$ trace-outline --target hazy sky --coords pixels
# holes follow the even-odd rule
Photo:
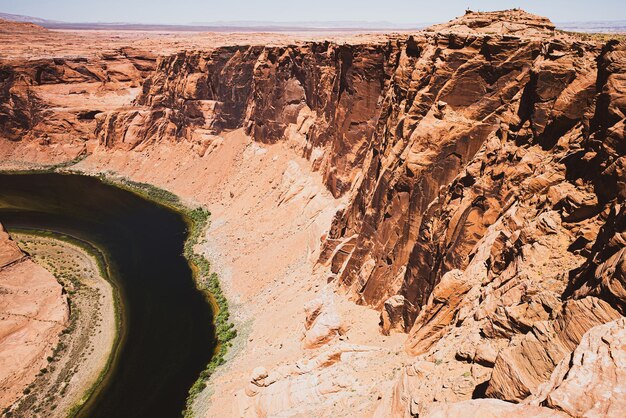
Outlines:
[[[241,0],[0,0],[0,12],[28,15],[43,18],[73,22],[114,22],[183,24],[193,22],[252,20],[284,22],[296,21],[384,21],[399,23],[444,22],[461,15],[468,6],[473,10],[495,10],[507,8],[520,7],[530,12],[546,16],[557,22],[591,20],[626,20],[626,2],[621,0],[462,0]]]

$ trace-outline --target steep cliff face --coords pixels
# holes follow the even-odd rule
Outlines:
[[[30,81],[27,75],[23,74],[12,65],[3,64],[0,68],[0,84],[2,88],[0,91],[0,121],[2,129],[3,138],[10,140],[18,140],[28,135],[37,123],[39,119],[42,105],[40,99],[28,88]]]
[[[348,205],[338,213],[325,240],[319,262],[353,300],[381,309],[382,332],[408,331],[407,350],[414,355],[433,355],[444,342],[453,348],[458,340],[465,341],[464,350],[441,357],[464,370],[463,362],[481,364],[485,371],[465,380],[468,390],[451,391],[448,400],[465,400],[482,387],[487,396],[521,402],[547,380],[559,361],[573,351],[587,330],[623,315],[623,172],[622,45],[613,42],[603,45],[556,34],[550,21],[517,11],[489,14],[469,14],[456,21],[410,37],[376,45],[311,44],[276,48],[222,48],[207,54],[187,53],[162,59],[136,102],[162,123],[166,112],[170,139],[208,140],[222,130],[243,127],[258,142],[288,141],[323,173],[325,183],[335,196],[348,196]],[[404,398],[421,399],[441,387],[417,387]],[[164,137],[141,122],[146,134],[129,136],[141,142]],[[115,147],[122,133],[111,139],[103,129],[106,146]],[[454,386],[449,376],[442,376],[442,387]]]
[[[143,78],[154,69],[156,56],[129,48],[121,48],[113,52],[102,53],[96,60],[82,57],[50,58],[31,60],[0,60],[0,134],[2,139],[23,143],[50,156],[52,160],[70,159],[85,153],[87,141],[93,139],[96,126],[95,115],[115,109],[134,98]],[[23,149],[17,154],[25,154]]]
[[[436,249],[426,248],[432,232],[425,228],[438,216],[436,199],[443,188],[454,179],[495,132],[503,115],[521,93],[533,59],[541,49],[541,41],[455,34],[427,36],[417,41],[409,41],[403,51],[393,77],[393,87],[387,91],[383,102],[382,119],[375,134],[363,178],[353,201],[336,219],[327,242],[329,252],[334,252],[333,246],[341,245],[342,251],[333,255],[331,262],[340,282],[364,303],[380,307],[388,297],[400,293],[406,302],[404,319],[409,325],[444,271],[464,267],[466,253],[472,248],[476,238],[471,232],[458,229],[445,248],[448,254]],[[490,219],[482,217],[488,208],[478,202],[472,202],[460,218],[489,225]]]
[[[615,40],[596,42],[557,32],[549,20],[517,10],[472,14],[412,35],[391,35],[384,42],[354,43],[310,42],[279,46],[235,46],[183,52],[159,58],[154,67],[147,55],[122,53],[133,66],[119,82],[128,90],[127,101],[93,109],[82,102],[80,110],[88,122],[62,124],[63,128],[92,140],[101,153],[148,152],[154,145],[187,143],[201,158],[221,145],[228,130],[243,129],[258,144],[282,143],[307,159],[334,197],[346,202],[321,240],[316,272],[356,302],[379,310],[382,333],[407,332],[406,350],[416,361],[402,369],[391,391],[380,404],[377,416],[413,416],[437,412],[430,404],[490,397],[516,402],[535,400],[533,408],[513,408],[520,416],[551,412],[534,408],[554,406],[544,385],[564,378],[558,375],[585,335],[599,335],[598,326],[618,319],[626,312],[625,133],[626,45]],[[39,137],[40,121],[70,120],[66,113],[52,110],[41,86],[61,72],[64,82],[93,83],[103,77],[92,65],[65,62],[34,65],[7,64],[0,74],[2,131],[8,139]],[[272,384],[255,375],[253,396]],[[505,411],[509,405],[489,401],[483,406]],[[329,342],[340,332],[337,325],[330,334]]]
[[[255,140],[268,143],[289,140],[323,172],[326,184],[337,198],[354,189],[349,205],[337,218],[328,237],[321,262],[329,264],[338,281],[360,302],[381,308],[386,299],[399,293],[404,299],[403,325],[407,330],[444,272],[467,265],[469,253],[485,230],[501,213],[510,192],[528,175],[521,171],[517,180],[500,173],[483,176],[485,170],[467,174],[453,182],[488,141],[516,142],[509,154],[538,143],[543,150],[553,150],[561,138],[577,128],[589,136],[594,103],[598,94],[596,61],[601,47],[567,38],[556,39],[550,22],[514,14],[510,25],[492,27],[486,24],[500,21],[495,16],[471,15],[431,33],[377,45],[309,44],[285,47],[224,47],[208,53],[183,53],[161,59],[154,74],[146,81],[134,107],[122,112],[112,112],[99,118],[96,132],[105,147],[130,149],[163,139],[177,141],[183,138],[198,142],[203,150],[219,132],[244,126]],[[504,154],[483,163],[490,166],[514,163],[522,157]]]
[[[586,331],[623,316],[623,163],[624,154],[623,107],[623,45],[612,41],[600,47],[550,39],[542,43],[519,80],[522,88],[507,102],[478,151],[429,204],[419,226],[400,291],[404,301],[404,322],[410,328],[406,349],[426,361],[444,362],[448,370],[433,370],[431,377],[439,375],[443,383],[430,385],[410,370],[424,366],[419,362],[406,369],[386,407],[379,413],[427,414],[431,395],[449,401],[488,396],[518,403],[540,394],[559,362],[567,361]],[[621,396],[599,407],[608,416],[616,416]],[[449,376],[463,371],[463,364],[473,365],[465,380]],[[588,405],[598,401],[591,392],[579,400]],[[508,411],[504,405],[499,412],[523,415],[531,410]],[[600,366],[587,376],[594,381],[601,372]],[[542,404],[562,409],[548,401]],[[411,399],[408,405],[400,399]]]
[[[204,149],[220,131],[244,127],[255,140],[268,144],[289,139],[322,171],[328,188],[337,197],[348,191],[362,163],[378,117],[378,101],[387,78],[386,67],[393,49],[391,45],[338,45],[327,42],[283,47],[224,47],[208,53],[186,52],[161,59],[155,72],[143,85],[143,90],[135,102],[138,106],[122,113],[114,112],[101,119],[96,134],[106,147],[130,149],[163,139],[175,141],[184,138],[197,142]]]

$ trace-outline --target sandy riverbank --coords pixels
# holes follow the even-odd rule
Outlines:
[[[29,254],[35,262],[52,272],[62,284],[69,296],[71,314],[69,326],[62,332],[58,345],[48,359],[48,364],[28,387],[24,395],[13,406],[13,416],[22,416],[27,412],[30,416],[63,417],[77,404],[81,402],[99,378],[106,366],[116,337],[116,316],[113,286],[103,277],[96,257],[85,249],[68,241],[49,237],[15,232],[13,236],[23,250]]]
[[[62,287],[50,272],[36,263],[22,251],[0,224],[0,412],[5,417],[5,409],[13,404],[22,395],[26,387],[34,380],[41,369],[47,366],[47,358],[58,343],[60,334],[69,322],[69,312],[67,299]]]

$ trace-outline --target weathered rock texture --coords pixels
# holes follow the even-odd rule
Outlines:
[[[561,361],[553,373],[549,381],[543,385],[538,395],[528,400],[527,404],[539,404],[563,411],[572,416],[621,416],[626,410],[626,369],[624,365],[626,360],[626,318],[621,318],[615,321],[595,327],[586,333],[583,337],[580,344],[572,354]]]
[[[61,286],[52,274],[32,261],[14,242],[0,224],[0,411],[9,406],[22,394],[22,390],[34,380],[35,376],[48,362],[46,358],[56,346],[59,334],[64,328],[68,320],[69,312],[66,297]]]
[[[539,393],[529,398],[523,404],[515,404],[493,399],[482,399],[459,402],[443,406],[435,405],[424,415],[431,418],[440,417],[540,417],[599,416],[620,417],[626,410],[626,385],[624,381],[626,354],[626,319],[622,317],[618,320],[594,327],[583,336],[580,344],[573,353],[562,360],[552,374],[549,381],[541,385]]]
[[[82,137],[88,141],[71,149],[74,156],[94,148],[99,154],[148,153],[157,144],[187,143],[200,159],[222,146],[226,130],[244,129],[256,143],[284,144],[309,161],[333,196],[345,203],[321,241],[317,269],[350,298],[380,311],[382,333],[407,332],[406,351],[419,358],[401,370],[391,391],[381,400],[376,416],[421,416],[437,405],[487,396],[516,403],[538,396],[559,362],[568,359],[587,331],[620,318],[626,311],[626,182],[625,178],[626,44],[617,40],[591,41],[557,32],[549,20],[517,10],[488,13],[473,13],[415,34],[390,36],[384,41],[354,43],[310,42],[279,46],[236,46],[181,52],[154,60],[148,54],[122,50],[104,67],[97,61],[6,62],[1,73],[0,135],[12,141],[43,141],[40,152],[55,152]],[[124,84],[126,102],[107,100],[104,107],[83,99],[72,111],[53,108],[45,84],[94,86],[96,81],[106,90]],[[248,388],[258,417],[280,413],[280,407],[266,400],[287,393],[310,393],[312,382],[274,379],[257,369]],[[341,322],[320,299],[307,305],[303,347],[314,350],[338,339],[344,330]],[[544,406],[583,416],[592,403],[564,407],[557,395]],[[491,399],[484,408],[526,416],[534,412]],[[463,406],[453,406],[435,414],[463,413]],[[616,416],[617,407],[603,407],[603,415]],[[290,398],[283,409],[291,411],[296,402]],[[591,341],[578,350],[596,350]],[[479,401],[464,404],[477,412]]]
[[[323,174],[326,184],[336,197],[348,191],[363,161],[379,112],[378,101],[384,86],[388,56],[396,48],[386,45],[372,45],[341,46],[330,43],[315,44],[271,48],[255,47],[220,48],[208,53],[186,52],[161,59],[153,76],[144,83],[142,92],[136,99],[136,106],[126,111],[109,113],[98,118],[97,136],[100,143],[108,148],[135,149],[155,141],[189,139],[197,143],[204,150],[218,132],[243,126],[256,141],[269,143],[291,139]]]

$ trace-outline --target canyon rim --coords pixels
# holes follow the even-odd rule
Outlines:
[[[210,221],[195,243],[195,251],[208,260],[221,286],[236,333],[221,362],[189,399],[186,415],[202,417],[626,417],[626,41],[622,35],[588,35],[559,31],[549,19],[515,9],[491,12],[468,12],[452,21],[405,33],[213,33],[51,30],[35,24],[0,20],[0,165],[4,171],[48,170],[96,176],[177,196],[183,206],[210,210]],[[46,364],[69,320],[68,296],[53,276],[0,228],[0,407],[9,415]]]

